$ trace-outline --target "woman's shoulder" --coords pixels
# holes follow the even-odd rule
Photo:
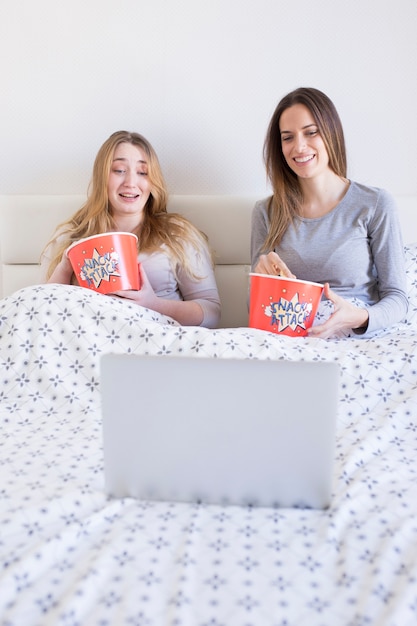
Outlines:
[[[268,208],[271,202],[272,196],[268,196],[268,197],[263,198],[255,202],[255,204],[253,208],[253,217],[256,217],[257,215],[261,215],[264,217],[268,215]]]
[[[385,203],[391,204],[395,202],[392,195],[389,191],[384,188],[375,186],[368,185],[350,180],[350,196],[359,197],[364,200],[367,200],[373,204]]]
[[[257,210],[262,210],[262,209],[266,210],[271,201],[271,200],[273,196],[271,195],[268,196],[263,198],[256,201],[254,209],[255,208],[259,209]]]
[[[396,201],[390,192],[383,188],[374,186],[366,185],[356,182],[352,183],[348,200],[350,212],[354,211],[367,216],[367,220],[371,222],[375,220],[396,220],[397,210]]]

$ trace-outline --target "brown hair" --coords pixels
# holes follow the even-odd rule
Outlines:
[[[301,187],[297,176],[288,165],[283,154],[280,127],[280,119],[283,112],[290,107],[296,104],[301,104],[307,107],[314,119],[326,148],[329,160],[329,168],[345,179],[347,170],[346,151],[342,124],[333,102],[322,92],[313,88],[298,88],[283,97],[276,107],[268,127],[263,153],[267,174],[272,186],[273,194],[269,202],[268,209],[270,224],[270,230],[264,246],[265,251],[273,249],[280,241],[290,223],[300,215],[300,207],[303,199]]]

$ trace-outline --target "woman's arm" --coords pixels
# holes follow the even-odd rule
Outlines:
[[[148,257],[146,261],[148,272],[143,267],[145,262],[140,264],[140,269],[142,285],[140,291],[124,291],[116,292],[115,295],[131,299],[139,305],[146,307],[173,318],[182,325],[192,325],[216,328],[219,322],[221,309],[219,295],[208,249],[204,246],[199,253],[190,245],[188,252],[190,256],[190,263],[195,273],[200,279],[193,278],[180,267],[177,273],[177,281],[174,280],[172,269],[169,269],[169,263],[166,253]],[[156,286],[159,281],[159,293],[155,293]],[[174,294],[173,283],[177,288]],[[151,283],[149,279],[149,275],[154,283]],[[163,297],[165,292],[168,297]]]
[[[269,228],[269,222],[267,214],[266,201],[267,200],[256,203],[252,212],[251,221],[251,263],[252,271],[254,271],[258,264],[260,256],[263,252],[263,247],[267,237]]]
[[[367,230],[370,252],[369,263],[377,279],[379,300],[372,305],[356,306],[333,291],[326,285],[324,295],[334,303],[334,312],[324,324],[314,326],[308,333],[312,336],[326,338],[340,331],[351,331],[355,334],[364,338],[368,337],[378,330],[388,328],[404,319],[408,308],[408,300],[406,292],[406,281],[404,261],[404,250],[401,231],[394,201],[390,195],[385,190],[379,190],[377,201],[369,210],[369,219]]]
[[[200,326],[204,319],[204,314],[203,309],[198,302],[194,301],[174,300],[163,298],[156,295],[149,280],[145,271],[141,265],[139,265],[140,276],[141,280],[141,287],[139,291],[119,291],[113,294],[133,301],[138,305],[145,307],[172,318],[182,325],[191,325]]]
[[[369,228],[370,245],[378,281],[378,288],[380,300],[369,309],[369,321],[367,334],[381,328],[387,328],[403,320],[408,310],[408,303],[406,281],[404,247],[399,219],[395,202],[391,195],[384,190],[380,190],[377,206]]]
[[[46,282],[48,283],[71,284],[73,273],[73,269],[69,260],[65,253],[64,253],[60,262],[56,267],[49,278]]]
[[[44,250],[40,259],[42,281],[48,283],[71,284],[73,280],[73,270],[70,262],[65,252],[65,245],[66,237],[61,233],[51,240]],[[64,247],[64,251],[59,262],[54,269],[50,277],[48,277],[48,271],[53,260],[58,256],[59,252]],[[67,245],[71,245],[69,241]]]

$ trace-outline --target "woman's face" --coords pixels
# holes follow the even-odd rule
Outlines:
[[[133,144],[125,142],[118,145],[115,150],[108,181],[108,193],[109,203],[116,223],[124,218],[128,218],[134,226],[140,223],[143,215],[143,210],[150,195],[151,187],[148,177],[148,168],[146,156],[143,150]]]
[[[308,108],[302,104],[295,104],[287,109],[281,114],[280,121],[281,146],[284,157],[288,165],[295,174],[301,178],[311,178],[329,169],[329,160],[326,148],[314,119]]]

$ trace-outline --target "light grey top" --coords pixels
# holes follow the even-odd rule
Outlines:
[[[151,254],[139,253],[138,260],[142,265],[156,295],[164,299],[175,300],[194,301],[199,303],[203,311],[204,316],[201,326],[211,328],[217,328],[220,318],[220,300],[216,282],[208,250],[203,247],[199,253],[190,244],[187,249],[191,267],[200,280],[194,279],[185,273],[181,267],[177,268],[177,278],[172,267],[172,261],[168,252],[162,248],[158,251]]]
[[[378,329],[387,328],[403,319],[408,309],[403,241],[395,203],[390,194],[382,189],[367,186],[351,181],[349,188],[343,199],[332,211],[321,217],[311,219],[299,218],[294,226],[290,225],[275,250],[298,279],[322,283],[328,282],[335,292],[345,298],[358,298],[369,310],[369,321],[367,331],[362,336],[368,336]],[[256,203],[252,214],[251,255],[252,271],[256,265],[269,229],[268,198]]]

